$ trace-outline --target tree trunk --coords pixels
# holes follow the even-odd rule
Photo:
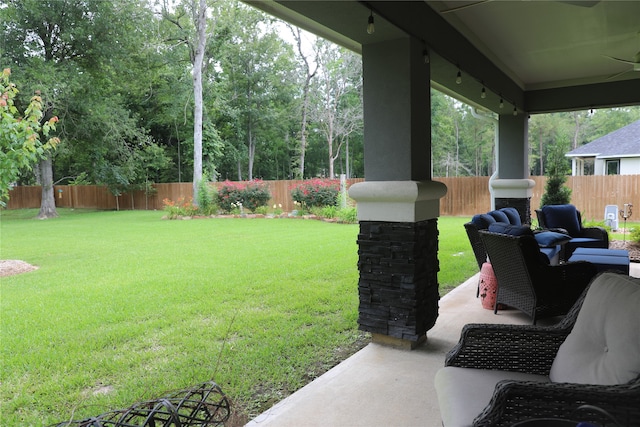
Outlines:
[[[307,135],[307,117],[309,105],[309,94],[310,78],[313,76],[307,76],[304,87],[303,92],[302,120],[301,129],[301,133],[299,151],[299,166],[297,174],[299,179],[304,179],[305,156],[306,152],[307,144],[306,133]]]
[[[542,134],[543,133],[539,131],[538,137],[539,155],[539,166],[540,170],[539,171],[539,175],[541,176],[545,174],[544,169],[544,151],[543,153],[544,148]]]
[[[42,159],[38,164],[38,169],[40,173],[42,189],[41,207],[37,219],[46,219],[58,217],[55,204],[55,198],[53,180],[52,162],[51,153],[47,157]]]
[[[330,179],[334,179],[334,166],[333,145],[333,131],[330,131],[328,139],[328,148],[329,154],[328,158],[329,162],[329,177]]]
[[[574,119],[574,123],[575,125],[572,143],[572,150],[574,150],[579,147],[578,146],[580,131],[581,129],[579,117],[579,113],[574,111],[572,114]]]
[[[253,170],[255,154],[256,143],[252,132],[250,127],[248,134],[248,179],[249,181],[253,180]]]
[[[202,146],[203,106],[202,83],[202,68],[206,44],[206,0],[200,0],[197,15],[194,24],[196,25],[197,33],[195,54],[193,58],[193,78],[194,100],[194,159],[193,182],[193,200],[197,205],[198,195],[198,184],[202,178]]]
[[[298,54],[303,62],[304,70],[305,68],[305,82],[303,86],[303,95],[302,112],[299,150],[298,165],[296,176],[299,179],[304,179],[305,157],[307,146],[307,124],[309,108],[310,85],[311,79],[315,76],[318,69],[318,55],[316,50],[315,64],[315,68],[312,72],[308,59],[303,50],[302,45],[302,36],[301,31],[298,27],[289,26],[296,42]]]

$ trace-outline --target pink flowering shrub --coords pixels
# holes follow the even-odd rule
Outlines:
[[[293,186],[291,190],[292,199],[297,202],[308,208],[327,206],[333,206],[337,205],[337,196],[339,192],[340,185],[338,180],[322,179],[314,178]]]
[[[226,181],[218,188],[217,201],[218,205],[222,211],[227,212],[231,211],[240,204],[246,209],[253,212],[259,207],[266,206],[271,196],[268,186],[262,180],[254,180],[252,181],[234,182]]]

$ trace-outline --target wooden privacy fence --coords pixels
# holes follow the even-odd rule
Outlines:
[[[105,186],[91,185],[81,185],[75,186],[63,185],[54,187],[56,206],[70,208],[90,208],[104,210],[129,210],[133,209],[144,210],[160,210],[164,208],[163,199],[175,201],[180,199],[189,200],[193,197],[192,183],[168,183],[154,184],[156,195],[148,196],[142,191],[136,191],[131,194],[127,193],[121,195],[117,200]],[[305,181],[299,180],[281,180],[277,181],[262,181],[267,185],[272,196],[268,204],[269,207],[276,206],[286,212],[290,212],[296,208],[291,197],[291,188]],[[38,208],[41,202],[41,186],[20,186],[13,188],[10,192],[10,198],[7,205],[7,209]],[[347,180],[348,186],[365,179],[355,178]],[[210,183],[215,188],[222,186],[222,182]]]
[[[60,207],[114,210],[118,205],[121,210],[135,209],[160,210],[164,208],[162,200],[166,198],[175,201],[181,198],[188,199],[192,196],[192,183],[166,183],[153,185],[157,191],[156,195],[148,197],[141,191],[120,196],[117,204],[115,197],[103,186],[55,186],[56,206]],[[585,220],[603,220],[605,205],[616,205],[621,209],[626,202],[636,205],[636,214],[631,220],[640,220],[640,175],[612,175],[610,176],[590,176],[568,177],[567,186],[572,189],[571,202],[580,209]],[[440,213],[444,216],[470,216],[490,210],[491,200],[489,189],[489,177],[459,177],[455,178],[434,178],[448,187],[447,195],[440,202]],[[7,209],[36,208],[40,206],[41,186],[20,186],[11,190]],[[272,196],[268,206],[281,205],[284,212],[295,209],[290,192],[291,188],[304,181],[289,180],[291,181],[264,181],[269,187]],[[544,191],[546,177],[531,177],[535,182],[531,203],[532,210],[540,207],[540,200]],[[363,179],[349,179],[348,185],[363,181]],[[223,183],[212,183],[214,187]]]
[[[588,221],[592,220],[599,221],[604,220],[605,205],[617,205],[621,210],[625,203],[631,203],[636,206],[637,213],[631,220],[640,220],[640,175],[610,175],[608,176],[572,176],[567,179],[566,186],[572,190],[571,201],[581,212],[584,220]],[[434,178],[443,183],[448,187],[447,195],[441,200],[440,208],[442,216],[471,216],[477,213],[487,212],[491,207],[491,197],[489,189],[489,177],[460,177],[456,178]],[[545,189],[546,177],[542,176],[530,177],[535,183],[531,200],[532,217],[536,218],[533,210],[539,208],[541,199]]]

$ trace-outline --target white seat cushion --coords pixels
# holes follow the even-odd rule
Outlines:
[[[502,380],[535,381],[549,382],[548,378],[544,376],[513,372],[453,367],[445,367],[436,372],[435,383],[443,426],[448,427],[464,427],[471,426],[473,421],[489,403],[497,383]]]
[[[588,291],[574,328],[560,348],[553,363],[550,374],[550,381],[588,384],[609,385],[627,383],[640,375],[640,280],[622,274],[604,273],[595,278]]]

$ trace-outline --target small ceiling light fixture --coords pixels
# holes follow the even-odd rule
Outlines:
[[[369,34],[373,34],[375,31],[374,19],[372,9],[370,12],[370,17],[368,18],[367,33]]]
[[[458,70],[455,82],[457,83],[455,84],[460,84],[462,83],[462,79],[461,70]]]
[[[518,113],[517,110],[516,106],[514,104],[513,115],[516,116],[517,116]]]
[[[425,64],[429,64],[430,62],[430,58],[428,50],[425,48],[423,51],[423,59]]]
[[[502,109],[504,108],[504,101],[502,97],[501,96],[499,103],[499,108]]]
[[[484,86],[483,85],[481,92],[481,98],[484,99],[485,99],[487,95],[486,96],[486,91]]]

